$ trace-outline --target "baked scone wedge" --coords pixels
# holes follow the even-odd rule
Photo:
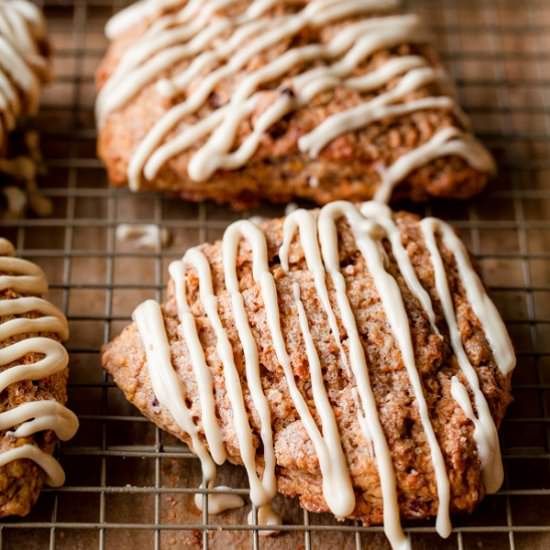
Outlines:
[[[36,501],[44,483],[54,486],[63,485],[65,477],[62,467],[52,455],[58,439],[67,440],[74,436],[78,427],[77,417],[63,405],[67,402],[68,354],[61,342],[68,338],[68,325],[64,315],[54,306],[43,298],[48,288],[46,279],[41,269],[33,263],[14,257],[14,250],[10,242],[0,237],[0,503],[0,516],[27,515]]]
[[[417,16],[397,13],[395,0],[188,0],[145,0],[127,8],[110,21],[105,32],[113,42],[97,74],[98,150],[114,185],[127,185],[134,190],[165,190],[191,200],[211,199],[241,208],[261,201],[284,202],[300,197],[322,204],[338,199],[359,200],[407,197],[420,200],[431,196],[461,198],[470,197],[481,191],[495,168],[491,155],[471,136],[468,120],[456,103],[452,86],[433,49],[425,27]]]
[[[36,132],[20,127],[25,125],[25,120],[37,112],[42,84],[50,79],[49,49],[46,34],[46,25],[41,11],[33,2],[25,0],[5,0],[0,3],[0,188],[3,198],[0,210],[5,210],[9,216],[16,217],[22,215],[28,207],[38,215],[48,215],[51,211],[51,203],[38,193],[36,183],[37,163],[41,160]],[[15,141],[12,133],[16,129],[21,130]]]
[[[102,363],[128,398],[151,421],[187,443],[202,462],[205,483],[214,483],[215,465],[228,461],[246,466],[252,501],[267,513],[274,492],[298,497],[302,507],[315,512],[331,510],[337,518],[355,518],[366,524],[382,524],[394,548],[408,547],[399,520],[437,517],[437,531],[444,537],[451,531],[449,513],[471,511],[486,493],[499,489],[503,475],[497,430],[510,399],[510,377],[515,364],[514,352],[504,324],[486,292],[461,241],[447,224],[437,219],[393,212],[383,204],[369,202],[358,205],[339,200],[315,211],[300,210],[261,225],[241,219],[228,227],[222,241],[190,249],[180,261],[171,264],[167,301],[161,306],[151,299],[136,308],[133,322],[103,350]]]

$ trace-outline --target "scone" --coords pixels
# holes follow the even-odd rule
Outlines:
[[[25,119],[37,113],[41,87],[43,83],[49,79],[50,73],[45,23],[41,12],[35,4],[26,0],[4,0],[0,4],[0,188],[2,199],[0,209],[11,216],[20,216],[28,208],[41,215],[48,215],[52,209],[50,203],[38,193],[36,186],[37,164],[40,160],[37,135],[33,132],[23,128]],[[17,129],[19,135],[14,139],[12,132]]]
[[[336,199],[388,201],[392,197],[407,197],[420,200],[430,196],[467,198],[481,191],[495,168],[491,156],[471,134],[467,118],[455,102],[453,88],[430,43],[428,33],[417,16],[396,14],[393,0],[301,0],[209,1],[145,0],[125,9],[108,23],[107,34],[113,42],[97,74],[98,98],[99,153],[114,185],[128,185],[133,190],[165,190],[193,200],[211,199],[238,207],[249,206],[265,199],[278,203],[301,197],[323,204]]]
[[[63,405],[67,401],[68,353],[60,342],[68,338],[68,324],[62,313],[42,297],[48,288],[44,274],[39,267],[28,261],[14,257],[13,246],[6,240],[0,238],[0,482],[0,516],[27,515],[38,497],[44,483],[54,486],[63,485],[65,475],[62,468],[52,455],[57,441],[71,439],[78,427],[77,417]]]
[[[298,497],[301,505],[312,512],[331,511],[337,518],[355,518],[366,524],[382,524],[394,548],[408,547],[399,520],[437,517],[437,531],[444,537],[451,531],[449,512],[471,511],[485,494],[499,489],[503,475],[497,430],[510,400],[510,378],[516,360],[505,326],[476,273],[465,248],[451,228],[440,220],[403,213],[394,214],[386,206],[371,201],[358,206],[339,200],[316,211],[296,210],[286,217],[259,224],[242,220],[228,226],[222,241],[190,249],[180,261],[171,264],[167,301],[161,306],[151,299],[136,308],[131,324],[103,350],[102,363],[129,400],[150,420],[188,444],[201,461],[205,484],[213,485],[216,465],[228,461],[246,466],[252,502],[273,522],[269,503],[276,492]],[[210,497],[216,512],[225,506]]]

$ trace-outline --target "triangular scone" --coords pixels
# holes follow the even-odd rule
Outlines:
[[[62,485],[65,478],[62,468],[52,456],[57,439],[69,440],[78,429],[78,421],[75,415],[64,406],[67,400],[68,354],[61,341],[68,339],[68,323],[61,311],[43,298],[49,288],[44,274],[38,266],[28,261],[14,257],[14,249],[7,240],[0,238],[0,469],[0,516],[27,515],[36,501],[44,483],[54,486]]]
[[[453,88],[430,43],[429,33],[416,15],[397,13],[394,0],[240,0],[224,1],[206,0],[172,1],[144,0],[120,12],[108,23],[106,33],[113,42],[98,72],[97,114],[99,129],[99,152],[115,185],[127,185],[134,190],[165,190],[191,200],[211,199],[241,207],[265,200],[282,203],[299,196],[323,204],[333,200],[384,200],[406,196],[420,200],[431,196],[464,198],[478,194],[495,168],[490,155],[472,136],[468,120],[455,101]]]
[[[267,505],[276,487],[283,495],[298,496],[303,507],[312,511],[332,511],[337,517],[358,518],[366,524],[383,523],[394,546],[403,540],[398,518],[416,519],[436,516],[439,533],[449,534],[449,511],[471,511],[485,493],[497,490],[503,480],[497,430],[510,399],[510,376],[516,360],[506,329],[470,262],[469,255],[451,228],[439,220],[404,213],[394,214],[381,204],[334,202],[317,211],[300,210],[261,225],[241,220],[228,227],[222,241],[192,249],[170,267],[172,276],[165,305],[149,300],[135,310],[134,321],[103,351],[103,364],[132,403],[156,424],[189,444],[201,459],[207,480],[213,481],[214,462],[246,463],[253,502]]]

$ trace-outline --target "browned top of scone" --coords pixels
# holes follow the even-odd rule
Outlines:
[[[219,170],[206,181],[197,182],[188,177],[187,168],[193,155],[204,143],[206,138],[197,139],[191,147],[171,158],[152,181],[142,178],[143,188],[170,190],[192,199],[207,198],[246,205],[263,196],[280,202],[296,195],[324,203],[337,199],[356,200],[371,198],[381,181],[380,169],[389,166],[405,153],[428,141],[438,129],[453,126],[462,129],[462,123],[451,110],[425,109],[401,116],[389,117],[334,138],[314,160],[298,149],[298,140],[330,116],[361,104],[394,87],[402,75],[398,75],[377,89],[364,92],[340,85],[316,95],[310,103],[289,113],[265,132],[252,158],[239,170]],[[179,74],[193,62],[192,57],[176,63],[145,84],[131,100],[108,115],[99,137],[99,153],[106,163],[112,181],[116,184],[126,183],[128,164],[135,149],[155,123],[175,105],[182,102],[199,84],[204,72],[190,82],[186,92],[169,99],[157,90],[158,80]],[[252,72],[266,65],[291,48],[314,44],[326,44],[355,21],[358,17],[348,17],[320,27],[307,26],[290,38],[282,40],[277,46],[260,52],[232,76],[219,82],[198,111],[182,118],[164,140],[171,139],[187,126],[203,119],[230,100],[237,86]],[[424,198],[428,195],[466,197],[480,192],[488,176],[474,169],[458,156],[452,156],[432,162],[412,174],[396,194]],[[257,120],[280,94],[295,94],[291,78],[304,70],[326,65],[328,60],[321,59],[299,65],[283,77],[259,86],[260,98],[252,112],[239,127],[233,148],[238,147],[251,132]],[[390,48],[380,48],[360,62],[351,73],[350,77],[362,76],[379,67],[395,56],[422,56],[432,68],[440,65],[432,46],[422,43],[406,43]],[[131,28],[114,40],[97,73],[98,89],[102,88],[118,67],[122,56],[136,46],[151,22],[146,21]],[[404,103],[426,97],[448,95],[448,85],[436,82],[422,86],[403,98]],[[269,13],[274,17],[300,11],[308,1],[278,1]],[[218,9],[219,15],[241,13],[250,3],[243,0]],[[222,33],[214,44],[223,44],[228,38]],[[374,10],[372,16],[381,15]]]
[[[0,517],[14,515],[22,516],[28,514],[37,499],[45,479],[45,474],[41,467],[29,459],[18,459],[0,467]],[[0,394],[0,413],[14,408],[23,403],[44,400],[55,400],[64,404],[67,400],[67,390],[68,368],[47,377],[37,380],[25,380],[11,384]],[[0,435],[0,454],[10,449],[33,443],[47,453],[53,453],[57,438],[52,430],[41,431],[28,437],[14,437],[8,434],[8,430],[1,430]],[[58,335],[53,333],[25,333],[0,341],[0,348],[4,348],[16,342],[37,336],[42,336],[58,340]],[[11,363],[0,367],[1,372],[16,365],[31,364],[41,359],[44,355],[37,353],[28,353]],[[0,324],[16,318],[35,318],[43,315],[37,311],[21,315],[0,316]],[[0,300],[13,299],[23,296],[10,289],[0,291]],[[0,271],[0,276],[8,274]]]
[[[370,378],[382,427],[388,442],[396,475],[401,513],[406,518],[425,518],[435,515],[438,502],[432,460],[403,360],[372,278],[346,221],[338,221],[340,265],[366,357]],[[320,359],[325,383],[339,428],[356,495],[356,508],[352,516],[367,524],[382,523],[382,499],[375,458],[359,424],[353,393],[357,382],[346,372],[298,239],[291,244],[289,273],[283,270],[277,253],[282,243],[282,220],[276,219],[263,226],[268,244],[269,268],[275,280],[283,334],[296,381],[319,425],[312,394],[309,366],[292,291],[292,283],[298,282],[311,333]],[[480,463],[473,435],[473,426],[450,393],[451,378],[456,375],[464,381],[449,341],[449,334],[434,285],[434,274],[429,253],[424,243],[416,216],[400,212],[395,217],[404,245],[420,281],[433,301],[440,335],[433,330],[425,312],[404,281],[388,243],[383,243],[388,257],[387,268],[399,285],[407,312],[417,368],[420,374],[431,420],[445,460],[451,488],[451,508],[455,511],[471,511],[483,496]],[[260,291],[253,277],[250,246],[243,239],[236,262],[239,285],[258,352],[263,388],[271,409],[279,492],[299,497],[301,505],[312,511],[327,511],[317,456],[291,399],[283,371],[275,355]],[[510,399],[510,378],[499,371],[481,326],[466,297],[452,254],[439,242],[464,348],[475,370],[495,421],[499,426]],[[152,421],[188,443],[188,439],[154,395],[148,374],[145,352],[135,323],[131,325],[103,351],[102,363],[133,404]],[[188,300],[214,383],[215,402],[229,459],[235,463],[242,463],[215,335],[199,299],[197,274],[189,267],[185,275]],[[224,279],[220,242],[200,247],[210,263],[219,316],[230,340],[256,442],[260,465],[262,453],[259,421],[247,386],[244,371],[244,357]],[[179,325],[172,282],[162,311],[170,343],[173,365],[185,387],[186,397],[197,425],[202,429],[197,388],[188,350],[178,330]],[[332,279],[326,278],[330,298],[338,321],[343,347],[348,353],[348,339],[338,311]]]

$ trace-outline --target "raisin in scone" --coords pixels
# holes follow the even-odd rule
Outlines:
[[[166,1],[148,0],[133,5],[113,18],[106,28],[112,44],[98,72],[97,114],[99,129],[99,152],[115,185],[128,184],[132,190],[165,190],[193,200],[211,199],[238,207],[248,206],[264,199],[279,203],[300,197],[323,204],[336,199],[361,200],[409,196],[421,200],[430,196],[466,198],[480,192],[495,169],[491,156],[471,134],[468,121],[457,105],[452,86],[430,43],[427,31],[417,16],[397,14],[393,0],[344,0]]]
[[[57,441],[71,439],[78,427],[77,417],[63,405],[67,400],[68,354],[61,342],[68,338],[68,326],[64,314],[42,297],[49,289],[44,274],[38,266],[28,261],[14,257],[13,246],[6,240],[0,238],[0,501],[0,516],[27,515],[36,501],[44,483],[54,486],[62,485],[65,477],[62,468],[52,455]]]
[[[37,165],[41,160],[36,133],[25,128],[25,120],[37,112],[42,84],[49,79],[50,69],[45,21],[39,8],[28,0],[5,0],[0,2],[0,192],[2,196],[0,203],[0,211],[4,210],[4,215],[19,216],[28,208],[40,215],[48,215],[51,211],[51,203],[38,193],[36,183]]]
[[[407,545],[399,520],[437,517],[437,531],[443,536],[450,534],[450,512],[471,511],[483,496],[500,488],[503,475],[497,430],[510,399],[510,379],[516,358],[505,327],[471,263],[468,253],[450,226],[439,220],[405,213],[394,214],[385,206],[371,201],[358,206],[340,200],[315,211],[300,210],[261,225],[239,220],[228,227],[222,241],[190,249],[180,261],[171,264],[167,301],[161,306],[150,300],[135,309],[134,322],[103,350],[102,363],[128,398],[148,418],[189,445],[202,462],[205,483],[214,483],[215,465],[228,461],[246,466],[253,502],[267,513],[275,492],[297,497],[304,508],[317,512],[330,510],[337,518],[355,518],[366,524],[382,523],[393,546]]]

